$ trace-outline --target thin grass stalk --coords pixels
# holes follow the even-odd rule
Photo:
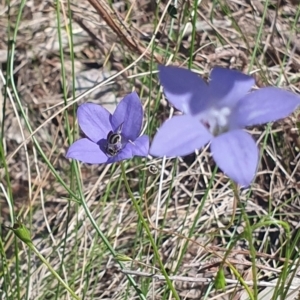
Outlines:
[[[111,254],[119,265],[121,269],[125,269],[123,263],[119,260],[116,252],[102,231],[101,231],[92,215],[86,202],[84,198],[84,196],[81,189],[79,188],[79,192],[81,200],[81,203],[84,209],[86,214],[90,221],[93,227],[96,231],[99,236],[106,246]],[[135,281],[132,276],[128,275],[126,275],[128,280],[131,284],[137,293],[141,300],[146,300],[146,299],[142,292]],[[77,167],[76,170],[76,178],[80,178]],[[81,182],[78,182],[79,187]]]
[[[266,0],[264,4],[264,10],[262,18],[258,31],[255,42],[255,46],[252,53],[250,62],[249,64],[249,68],[252,69],[254,64],[254,62],[256,59],[256,55],[260,46],[261,42],[261,38],[263,30],[263,26],[265,21],[267,12],[268,10],[269,0]]]
[[[63,95],[64,105],[67,106],[67,83],[65,67],[64,54],[63,43],[62,38],[61,27],[62,29],[60,14],[61,5],[60,7],[60,1],[55,1],[56,13],[57,27],[59,47],[59,52],[61,67],[61,76]],[[68,227],[70,212],[70,202],[68,199],[68,206],[66,219],[67,221],[65,228],[65,232],[63,240],[62,251],[61,257],[62,257],[60,264],[60,272],[64,271],[63,270],[64,259],[65,255],[67,242],[68,232]],[[68,37],[70,53],[72,58],[74,59],[73,42],[73,36],[71,24],[73,19],[69,18],[69,24],[66,24],[66,32]],[[69,122],[68,113],[67,111],[64,111],[64,118],[65,130],[69,141],[72,141],[72,135]],[[74,173],[74,168],[76,168],[76,163],[75,165],[73,161],[71,164],[71,172],[70,176],[71,178],[70,185],[70,189],[74,190],[75,187],[72,174]],[[56,292],[56,299],[59,299],[59,287],[57,287]],[[72,78],[74,78],[74,74],[72,69]],[[70,30],[68,30],[68,26],[70,26]],[[73,91],[75,87],[73,84]],[[73,92],[73,99],[75,98]],[[66,18],[64,22],[67,22]],[[74,119],[73,124],[75,121],[75,117]],[[71,195],[68,196],[72,197]]]
[[[216,173],[218,169],[217,166],[214,169],[207,188],[203,197],[201,201],[201,204],[198,210],[195,218],[189,232],[188,237],[183,247],[183,249],[179,258],[177,262],[177,264],[175,268],[175,273],[177,272],[180,266],[183,259],[184,254],[186,253],[190,238],[191,238],[194,233],[195,228],[199,218],[201,214],[210,190],[213,184]]]
[[[52,267],[48,262],[35,247],[31,241],[30,243],[26,243],[29,248],[33,251],[46,266],[52,274],[59,282],[70,294],[73,298],[77,300],[81,300],[75,293],[68,285],[59,275]]]
[[[141,221],[144,228],[146,232],[153,250],[155,258],[159,265],[162,273],[166,280],[167,285],[171,291],[173,295],[176,300],[180,300],[180,299],[168,275],[160,258],[160,256],[157,247],[153,238],[149,227],[143,216],[143,215],[138,203],[135,198],[132,192],[127,179],[125,167],[123,162],[121,162],[121,165],[122,175],[127,191],[131,199],[138,216]]]

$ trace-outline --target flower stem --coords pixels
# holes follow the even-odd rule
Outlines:
[[[51,266],[48,262],[35,247],[32,242],[26,242],[27,246],[33,251],[35,252],[35,253],[39,258],[46,266],[52,274],[71,295],[74,299],[80,300],[80,299],[75,293],[68,285],[59,275]]]
[[[51,266],[34,245],[32,241],[30,232],[29,231],[21,221],[17,220],[16,221],[13,226],[14,227],[6,227],[13,231],[16,237],[17,237],[29,247],[39,258],[47,267],[53,275],[67,290],[75,299],[80,300],[80,299],[68,285],[64,281],[59,275]]]
[[[131,199],[135,209],[142,224],[147,234],[153,249],[154,255],[160,267],[160,269],[162,273],[166,280],[166,282],[168,286],[176,300],[180,300],[180,299],[167,273],[161,260],[154,240],[151,234],[151,232],[147,223],[144,218],[141,210],[138,203],[135,198],[132,192],[127,179],[125,167],[123,162],[121,162],[122,176],[128,193]]]
[[[232,184],[234,196],[241,210],[242,215],[245,223],[244,233],[243,233],[246,239],[248,240],[249,244],[250,256],[252,264],[252,271],[253,289],[253,293],[249,290],[250,291],[247,290],[248,294],[251,299],[257,299],[258,292],[257,279],[256,255],[256,251],[253,245],[252,237],[253,231],[247,214],[244,208],[242,204],[241,206],[240,198],[237,186],[236,184]]]
[[[122,271],[124,269],[124,265],[123,264],[118,258],[118,256],[116,252],[106,237],[100,229],[92,215],[81,191],[81,189],[79,189],[81,201],[81,203],[84,209],[87,216],[92,224],[93,227],[104,243],[115,260],[119,265]],[[132,286],[135,290],[141,300],[147,300],[140,289],[132,276],[128,274],[126,274],[128,280]],[[77,178],[79,178],[79,174],[77,174]],[[78,172],[78,170],[76,167],[76,172]]]

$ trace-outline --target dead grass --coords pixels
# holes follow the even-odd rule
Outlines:
[[[79,293],[86,289],[86,299],[125,299],[127,280],[107,254],[106,260],[97,260],[95,245],[102,244],[81,208],[74,204],[69,209],[66,191],[55,180],[30,143],[28,147],[29,166],[23,147],[11,158],[15,149],[23,140],[11,104],[7,103],[4,122],[5,148],[13,190],[15,210],[26,217],[32,208],[33,214],[32,227],[34,242],[40,250],[51,262],[52,266],[61,266],[61,257],[59,251],[53,251],[67,236],[64,269],[71,281],[76,278],[74,285]],[[197,30],[194,47],[193,63],[207,77],[211,68],[216,65],[247,71],[251,67],[258,86],[277,85],[299,93],[300,40],[299,21],[293,24],[298,6],[289,1],[270,1],[259,43],[255,40],[264,12],[264,3],[256,0],[248,1],[221,1],[215,6],[210,1],[203,1],[197,11]],[[124,69],[139,56],[150,40],[154,29],[155,9],[160,16],[166,4],[166,0],[157,7],[154,0],[132,1],[113,3],[113,9],[118,17],[111,15],[112,19],[126,24],[125,37],[117,36],[87,1],[72,2],[72,24],[74,33],[75,70],[76,74],[92,69],[114,73]],[[14,77],[23,104],[27,111],[32,126],[36,128],[52,115],[54,110],[47,110],[62,101],[62,88],[55,8],[50,1],[27,1],[17,39]],[[162,190],[160,211],[157,213],[157,186],[160,172],[153,174],[149,171],[148,184],[145,196],[144,214],[152,225],[152,233],[160,232],[161,238],[160,254],[170,275],[175,269],[176,262],[200,206],[214,167],[208,151],[198,155],[178,160],[172,191],[170,186],[174,164],[167,162]],[[258,173],[249,198],[244,193],[240,201],[247,201],[246,211],[254,225],[261,218],[271,212],[274,218],[290,223],[293,237],[298,234],[300,209],[300,140],[296,125],[300,116],[296,114],[273,125],[269,135]],[[234,197],[227,178],[219,171],[204,206],[203,213],[197,221],[195,234],[190,241],[177,274],[192,277],[211,277],[215,275],[232,234],[236,229],[233,224],[224,230],[234,216],[234,224],[238,224],[237,234],[241,232],[245,225],[239,218],[240,210],[234,211],[233,202]],[[145,264],[150,264],[153,259],[152,251],[148,244],[143,249],[135,249],[138,221],[123,187],[111,194],[105,205],[99,201],[109,183],[116,181],[120,175],[119,168],[113,173],[104,166],[83,166],[82,171],[84,190],[90,200],[88,204],[100,226],[119,252]],[[171,53],[175,54],[174,64],[186,66],[191,46],[191,27],[183,13],[184,9],[192,10],[192,3],[180,1],[178,5],[178,19],[173,19],[173,34],[169,35],[171,17],[167,15],[155,38],[155,62],[167,62]],[[255,240],[258,268],[263,281],[277,273],[284,260],[280,255],[286,236],[278,227],[257,230]],[[69,163],[64,157],[67,142],[61,114],[38,130],[37,138],[53,164],[67,182]],[[51,292],[45,292],[49,285],[44,279],[50,277],[49,270],[33,257],[31,299],[51,299]],[[251,280],[251,265],[248,245],[241,240],[234,247],[227,258],[238,270],[245,280]],[[148,70],[146,66],[150,65],[150,57],[145,56],[136,66],[117,78],[113,90],[113,103],[131,88],[125,83],[129,76]],[[3,0],[0,5],[0,60],[4,74],[7,67],[7,51],[9,47],[7,9]],[[175,285],[182,299],[201,299],[207,290],[207,283],[176,282]],[[67,34],[62,27],[65,59],[68,83],[71,87],[71,61]],[[149,280],[149,299],[162,299],[164,281],[153,281]],[[156,95],[147,93],[148,87],[138,78],[130,80],[138,91],[143,91],[143,100],[154,100]],[[215,292],[215,299],[227,299],[234,292],[239,300],[238,286],[227,286],[226,292]],[[127,170],[132,188],[137,187],[137,174],[144,165],[137,165]],[[13,1],[10,8],[10,33],[14,26],[20,1]],[[256,127],[250,130],[257,141],[262,142],[266,134],[265,127]],[[5,202],[1,200],[2,220],[9,221],[8,211]],[[156,228],[156,216],[161,216],[157,223],[162,225],[164,213],[167,221],[163,229]],[[179,31],[186,25],[186,31],[180,44],[178,40]],[[128,262],[128,269],[138,269],[140,265],[136,262]],[[131,48],[124,46],[126,37],[135,41]],[[12,238],[6,240],[5,252],[12,248]],[[161,166],[157,161],[151,160],[148,167]],[[64,3],[61,18],[65,17],[67,7]],[[227,278],[234,278],[230,270],[226,269]],[[99,99],[99,103],[106,102],[105,94]],[[89,276],[89,284],[85,288],[85,276]],[[294,255],[300,250],[295,246]],[[79,257],[74,264],[73,256]],[[254,56],[252,67],[249,61]],[[25,251],[19,257],[27,256]],[[142,231],[139,238],[144,239]]]

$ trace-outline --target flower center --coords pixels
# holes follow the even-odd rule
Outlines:
[[[122,144],[122,137],[120,132],[119,131],[115,133],[111,131],[108,134],[107,139],[107,143],[105,148],[107,156],[114,156],[118,154],[122,149],[123,145]]]
[[[216,107],[212,107],[200,114],[200,122],[215,136],[219,135],[229,130],[229,117],[231,113],[231,111],[229,107],[223,107],[219,109],[215,108]]]

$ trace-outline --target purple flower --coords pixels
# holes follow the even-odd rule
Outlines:
[[[86,137],[78,140],[71,145],[65,157],[76,159],[85,163],[97,164],[104,163],[111,163],[131,158],[134,156],[139,156],[143,157],[148,155],[149,147],[149,137],[146,135],[139,136],[142,127],[143,113],[143,109],[139,98],[137,94],[134,92],[125,97],[118,105],[115,111],[112,115],[102,106],[92,103],[87,103],[80,105],[77,111],[78,122],[81,129],[84,133]]]
[[[189,70],[172,66],[159,66],[159,77],[167,99],[173,106],[184,113],[184,115],[176,116],[165,122],[155,136],[149,152],[154,156],[182,156],[187,155],[200,148],[209,142],[213,157],[220,169],[236,182],[243,186],[248,186],[252,181],[257,169],[259,152],[255,142],[249,134],[242,130],[245,127],[274,121],[286,117],[300,105],[300,96],[274,87],[263,88],[249,93],[255,82],[253,78],[237,71],[217,67],[212,70],[208,84],[194,73]]]

